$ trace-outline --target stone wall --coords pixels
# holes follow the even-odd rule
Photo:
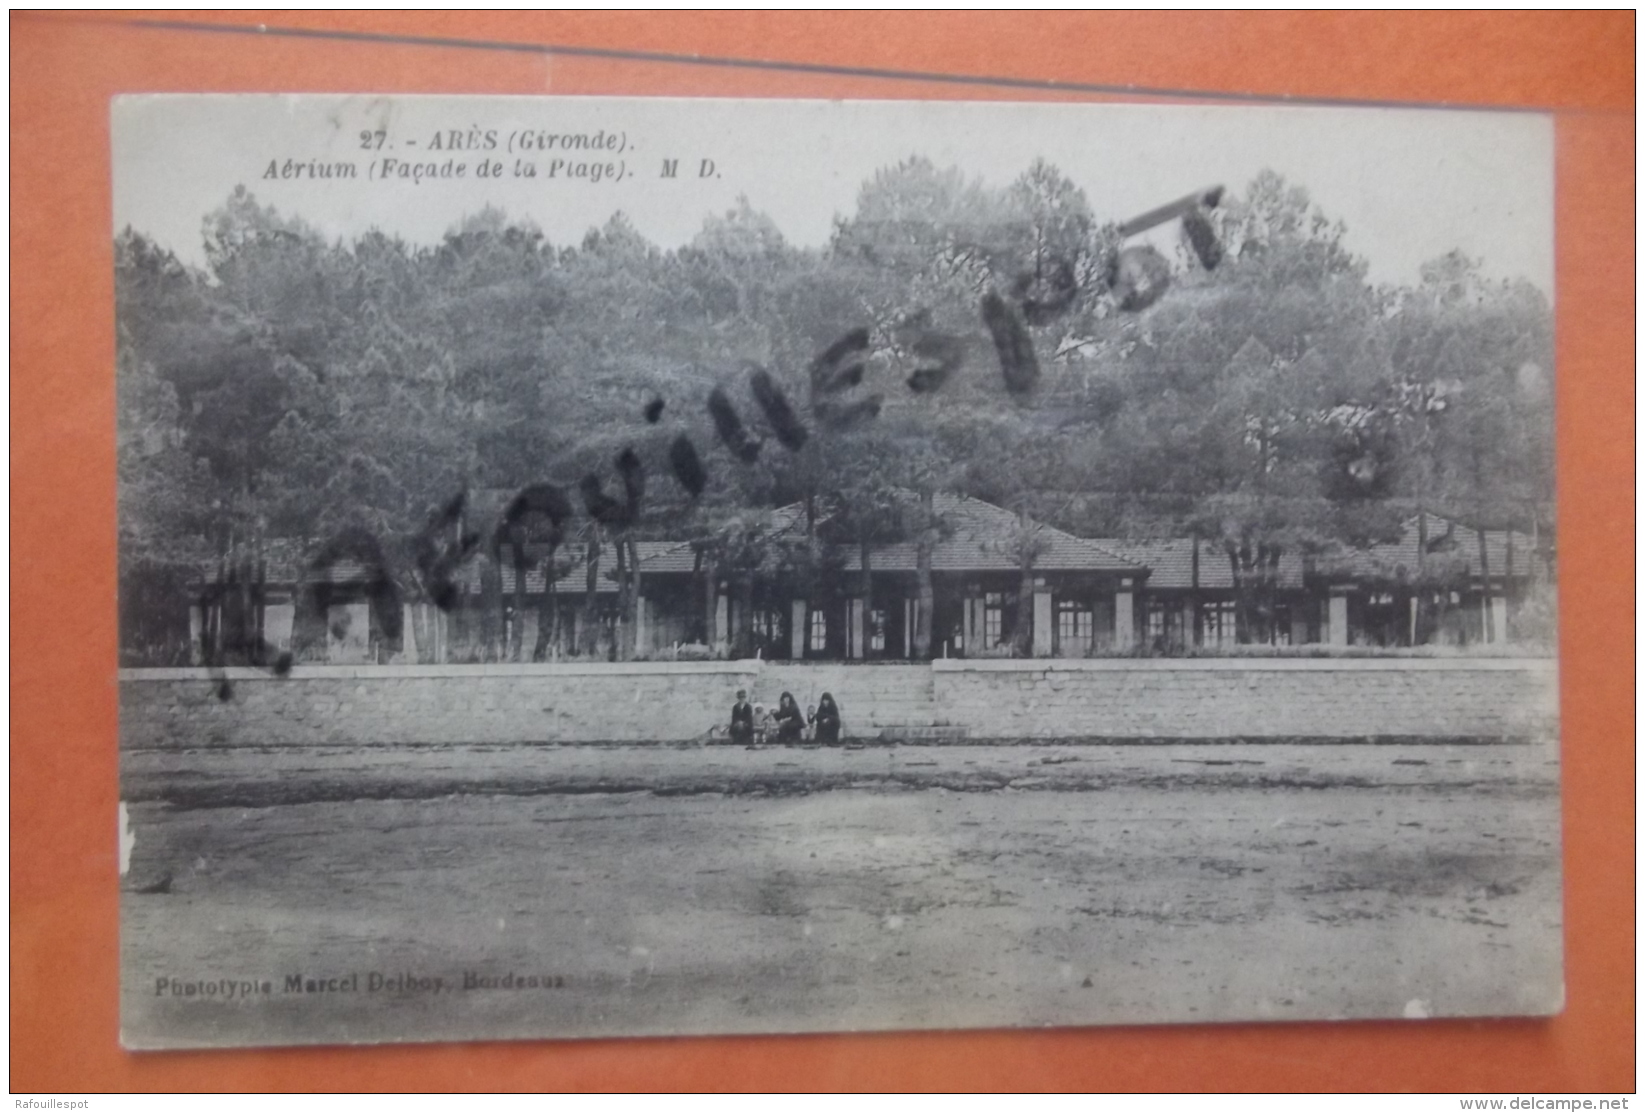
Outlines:
[[[1096,736],[1125,738],[1519,736],[1551,737],[1557,728],[1557,664],[1545,659],[1404,658],[1400,659],[1122,659],[1071,661],[933,661],[934,700],[945,716],[968,727],[973,736]]]
[[[704,735],[712,725],[725,722],[737,688],[753,689],[760,662],[442,666],[299,666],[283,679],[261,670],[149,669],[121,671],[121,741],[127,747],[180,747],[226,745],[358,745],[588,741],[683,741]],[[220,699],[217,677],[228,681],[228,699]]]
[[[933,700],[933,673],[929,664],[838,664],[818,663],[766,663],[756,684],[753,696],[774,709],[783,691],[791,692],[804,710],[814,707],[823,692],[832,694],[841,711],[846,735],[873,736],[885,728],[906,726],[931,727],[940,721]]]
[[[176,747],[694,740],[725,724],[737,688],[772,707],[785,689],[807,707],[825,690],[835,694],[849,735],[872,738],[909,727],[908,736],[938,738],[1499,737],[1552,736],[1557,720],[1557,666],[1548,659],[1185,660],[1107,659],[1080,661],[941,660],[925,665],[778,664],[758,662],[433,666],[301,666],[285,678],[250,669],[133,669],[120,672],[122,745],[131,748]]]

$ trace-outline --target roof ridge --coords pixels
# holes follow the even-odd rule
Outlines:
[[[1088,545],[1104,555],[1121,562],[1129,564],[1140,569],[1147,569],[1147,565],[1115,551],[1093,539],[1080,537],[1072,534],[1066,534],[1075,540]]]

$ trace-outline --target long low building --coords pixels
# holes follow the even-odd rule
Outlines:
[[[908,539],[864,545],[833,536],[795,505],[761,515],[761,537],[786,558],[726,567],[723,547],[692,541],[635,541],[620,570],[609,538],[591,578],[582,545],[526,546],[524,585],[517,584],[515,555],[504,545],[497,564],[476,558],[459,568],[444,606],[413,597],[400,578],[353,556],[305,565],[294,546],[271,544],[256,567],[215,562],[190,584],[185,630],[180,609],[123,616],[123,657],[128,665],[250,660],[292,651],[302,660],[452,663],[506,659],[759,657],[769,660],[869,660],[1024,656],[1058,658],[1177,653],[1242,644],[1397,646],[1507,641],[1534,581],[1549,581],[1547,559],[1523,533],[1476,531],[1438,516],[1408,520],[1398,542],[1318,557],[1186,538],[1151,540],[1079,537],[978,499],[940,493],[923,509],[929,547],[930,643],[924,654],[919,644],[921,545]]]

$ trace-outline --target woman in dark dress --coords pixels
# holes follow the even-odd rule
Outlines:
[[[773,717],[778,730],[777,740],[779,744],[795,744],[800,743],[805,723],[804,716],[791,693],[785,691],[781,695],[779,705]]]
[[[812,717],[812,721],[815,725],[815,741],[822,745],[838,745],[841,726],[840,712],[831,693],[824,692],[820,698],[816,712]]]

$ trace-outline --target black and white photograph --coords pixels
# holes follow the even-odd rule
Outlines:
[[[408,96],[142,95],[112,103],[118,486],[120,1020],[128,1049],[632,1036],[1550,1015],[1563,1008],[1554,440],[1554,141],[1550,117],[1523,112],[1164,104]]]

